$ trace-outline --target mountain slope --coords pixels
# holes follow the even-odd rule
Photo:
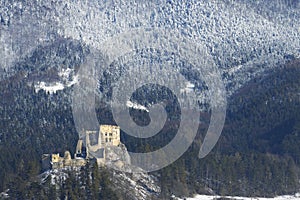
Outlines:
[[[76,74],[93,48],[102,51],[102,43],[122,33],[135,28],[145,29],[160,28],[167,31],[171,29],[179,33],[180,37],[189,39],[195,43],[203,43],[211,55],[219,70],[227,90],[229,101],[227,119],[223,133],[217,146],[209,156],[202,160],[196,159],[209,119],[209,112],[203,110],[203,123],[199,130],[197,139],[184,156],[173,164],[153,174],[158,177],[161,190],[161,198],[168,198],[173,194],[180,196],[195,193],[239,194],[261,196],[293,193],[299,189],[299,87],[299,26],[299,4],[291,1],[277,1],[278,5],[259,1],[149,1],[145,2],[125,1],[36,1],[10,1],[1,0],[0,5],[0,57],[1,80],[0,87],[1,98],[0,103],[0,179],[0,192],[8,189],[17,196],[22,196],[25,186],[32,183],[38,191],[42,191],[44,186],[34,181],[40,172],[40,156],[44,153],[64,152],[66,150],[73,150],[78,138],[73,119],[71,105],[72,87],[77,83]],[[131,114],[141,124],[147,124],[149,117],[147,110],[148,102],[155,102],[163,98],[168,99],[170,121],[157,138],[137,141],[122,131],[122,140],[132,151],[145,152],[157,149],[167,144],[176,134],[180,114],[174,95],[154,87],[147,90],[140,89],[137,93],[138,98],[147,98],[141,102],[134,102],[143,110],[137,111],[132,105]],[[145,48],[127,55],[131,58],[127,64],[116,60],[99,79],[99,90],[109,97],[113,83],[124,74],[126,65],[138,66],[142,61],[147,59],[156,64],[161,64],[163,51]],[[183,83],[179,83],[185,93],[197,91],[199,95],[197,100],[205,98],[205,85],[188,63],[179,58],[172,63],[187,80]],[[97,101],[96,109],[100,123],[114,123],[108,102]],[[165,57],[173,56],[170,51]],[[162,75],[157,72],[152,73],[157,76]]]

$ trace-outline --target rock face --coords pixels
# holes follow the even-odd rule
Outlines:
[[[161,190],[159,186],[158,187],[158,182],[157,178],[152,175],[147,174],[142,172],[138,173],[128,173],[116,171],[114,171],[113,174],[113,180],[112,180],[117,189],[124,190],[124,187],[128,189],[126,193],[126,198],[131,199],[138,200],[155,199],[159,199],[159,197]]]
[[[117,170],[130,172],[131,170],[131,164],[130,157],[124,144],[120,144],[119,146],[110,146],[105,148],[106,156],[106,161],[105,161],[107,166],[113,168]]]
[[[158,200],[161,191],[158,180],[155,176],[147,174],[142,172],[138,173],[131,173],[121,172],[117,170],[111,169],[107,169],[109,177],[108,177],[111,183],[110,187],[120,195],[122,199],[133,200],[147,200],[149,199]],[[47,180],[53,186],[57,188],[63,187],[66,181],[72,177],[77,184],[83,184],[81,181],[85,178],[82,175],[83,171],[79,168],[70,168],[66,167],[68,168],[64,168],[49,170],[40,175],[39,176],[42,185],[46,184],[45,188],[49,187]],[[89,189],[84,185],[82,187],[82,189],[86,187],[87,191],[84,191],[85,195],[87,194]],[[56,191],[59,192],[59,190]]]

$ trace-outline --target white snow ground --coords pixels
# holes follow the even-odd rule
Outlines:
[[[68,69],[63,69],[57,74],[60,76],[61,80],[58,82],[47,83],[43,81],[41,81],[35,84],[35,92],[38,92],[39,90],[43,90],[50,93],[51,94],[55,93],[58,91],[62,90],[67,87],[70,87],[75,84],[78,83],[78,75],[73,75],[74,71],[73,69],[67,68]]]
[[[225,196],[225,198],[227,198],[231,200],[300,200],[300,193],[298,193],[294,195],[288,195],[280,196],[272,198],[256,197],[239,197],[229,196]],[[189,200],[215,200],[216,198],[220,198],[221,196],[203,195],[195,195],[194,197],[186,198],[184,199]],[[184,200],[182,199],[178,198],[180,199],[178,200]],[[222,197],[224,197],[223,195]]]
[[[149,110],[144,106],[134,102],[128,101],[127,100],[126,105],[127,107],[139,110],[143,110],[147,112],[149,112]]]

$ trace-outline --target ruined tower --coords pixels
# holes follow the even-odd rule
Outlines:
[[[86,131],[86,145],[91,151],[95,151],[102,148],[109,146],[119,146],[120,144],[120,128],[119,126],[109,125],[100,125],[99,132],[97,135],[97,131]],[[91,137],[95,138],[93,139],[94,143],[97,140],[96,144],[91,145]],[[98,139],[94,139],[96,138],[98,138]]]
[[[116,146],[120,145],[120,128],[119,126],[107,125],[100,125],[99,135],[101,138],[101,145],[102,147],[111,146]]]

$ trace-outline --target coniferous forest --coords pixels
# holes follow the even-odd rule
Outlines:
[[[287,194],[299,199],[300,191],[300,5],[300,0],[259,1],[255,0],[154,0],[124,0],[118,1],[84,0],[0,0],[0,199],[84,199],[135,200],[182,199],[198,194],[206,194],[215,199],[229,199],[225,196],[271,197]],[[97,165],[89,147],[84,147],[84,154],[75,150],[79,138],[85,146],[85,132],[99,128],[97,121],[85,117],[85,113],[94,114],[100,124],[118,125],[121,129],[120,140],[126,146],[106,146],[96,151],[104,157],[105,166]],[[177,160],[161,169],[154,162],[148,162],[147,157],[139,159],[159,171],[132,173],[111,169],[114,164],[131,170],[139,167],[130,165],[128,152],[141,153],[153,152],[171,144],[171,140],[191,143],[187,150],[178,145],[169,151],[160,151],[157,161],[172,161],[174,149],[183,153]],[[126,129],[113,115],[115,106],[122,109],[118,110],[121,119],[133,119],[128,125],[146,126],[152,122],[163,122],[163,117],[153,118],[157,104],[165,110],[166,117],[161,129],[151,137],[135,137],[129,132],[137,132],[141,136],[146,132]],[[222,121],[222,113],[214,118],[214,108],[219,108],[226,104],[226,117],[221,136],[209,131],[214,121]],[[66,167],[50,170],[51,162],[44,163],[55,153],[69,160],[57,158]],[[205,158],[198,159],[199,151],[207,148],[205,141],[215,140],[217,135],[218,142]],[[86,159],[87,165],[80,167],[70,167],[70,154],[73,159]],[[80,120],[92,124],[80,129],[76,126]],[[77,109],[83,112],[79,121],[73,111]],[[181,127],[186,135],[176,137]],[[91,144],[98,140],[96,134],[91,136]],[[200,117],[191,117],[195,110],[200,113]],[[125,96],[124,102],[113,95]],[[195,138],[188,137],[194,130]],[[106,133],[112,141],[117,139]]]
[[[229,195],[258,196],[271,196],[294,193],[299,191],[300,147],[300,105],[299,96],[300,74],[299,61],[293,60],[277,69],[253,80],[240,89],[229,99],[225,126],[221,137],[213,151],[203,159],[197,159],[198,152],[207,127],[207,123],[202,124],[199,128],[196,140],[184,155],[173,164],[152,174],[158,178],[161,189],[160,198],[167,198],[172,195],[185,196],[197,193]],[[84,167],[77,173],[68,172],[68,178],[57,187],[50,184],[50,180],[40,181],[39,176],[42,172],[41,165],[41,154],[46,153],[63,152],[67,150],[74,151],[78,136],[74,126],[70,101],[72,88],[67,88],[54,94],[50,94],[42,90],[36,92],[35,88],[23,79],[25,71],[21,68],[12,76],[2,79],[0,86],[1,97],[0,108],[1,117],[0,124],[0,178],[0,192],[9,189],[8,193],[14,199],[30,199],[38,196],[44,199],[63,198],[65,194],[71,199],[89,199],[97,197],[103,199],[122,199],[126,192],[114,191],[109,178],[110,170],[91,166]],[[121,140],[130,151],[150,151],[161,147],[176,134],[176,117],[169,123],[155,140],[148,140],[136,141],[122,132]],[[100,103],[96,109],[100,123],[114,123],[110,109]],[[132,112],[132,117],[141,123],[148,120],[147,112]],[[203,112],[201,116],[204,122],[209,122],[209,113]],[[169,114],[173,116],[178,115],[177,109],[170,109]],[[87,178],[87,173],[91,173],[91,179]],[[82,191],[86,191],[81,198]]]

